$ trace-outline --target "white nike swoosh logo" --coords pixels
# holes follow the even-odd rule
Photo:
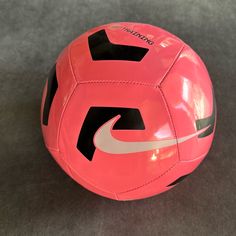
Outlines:
[[[128,142],[119,140],[115,138],[111,135],[111,131],[113,126],[115,123],[120,117],[119,115],[111,119],[98,129],[98,130],[94,136],[94,143],[96,147],[97,148],[104,152],[112,154],[124,154],[140,152],[163,148],[172,146],[178,143],[182,143],[204,132],[209,126],[205,128],[200,130],[197,132],[180,138],[174,139],[170,139],[158,141],[148,141]]]

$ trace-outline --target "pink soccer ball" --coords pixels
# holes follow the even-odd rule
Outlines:
[[[60,55],[51,71],[43,93],[41,113],[41,124],[46,147],[63,170],[76,181],[89,190],[106,197],[118,200],[130,200],[144,198],[155,195],[170,189],[195,169],[208,153],[213,139],[216,119],[216,111],[212,84],[205,66],[197,54],[184,42],[172,34],[160,28],[151,25],[135,23],[122,22],[108,24],[94,28],[81,35],[66,47]]]

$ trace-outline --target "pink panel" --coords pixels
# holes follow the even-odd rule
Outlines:
[[[140,185],[140,186],[123,192],[117,193],[117,198],[120,200],[127,200],[140,199],[150,197],[156,194],[157,193],[161,193],[166,191],[177,185],[173,185],[168,187],[168,185],[172,183],[180,177],[190,174],[194,171],[204,158],[206,156],[204,155],[193,161],[185,162],[179,162],[175,164],[166,170],[163,174],[158,176],[150,181],[145,183],[144,185]]]
[[[197,131],[196,120],[211,116],[213,111],[213,94],[212,85],[207,71],[202,61],[192,49],[186,46],[173,67],[161,85],[161,88],[167,101],[171,114],[176,132],[178,137],[182,137],[188,135]],[[198,138],[196,137],[178,145],[180,153],[180,160],[191,160],[209,151],[213,137],[213,132],[212,134],[203,138]]]
[[[70,50],[72,63],[77,79],[81,82],[94,80],[115,81],[134,81],[139,83],[152,84],[157,85],[162,79],[175,60],[184,45],[178,38],[159,28],[150,25],[138,24],[116,23],[92,29],[81,36],[73,42]],[[148,53],[144,57],[141,62],[116,60],[112,61],[98,61],[94,62],[91,57],[88,42],[88,37],[101,29],[105,29],[110,42],[117,44],[137,46],[147,48],[149,49]],[[152,39],[154,44],[150,45],[143,40],[123,30],[124,26]],[[120,27],[112,28],[117,25]]]
[[[76,147],[79,134],[84,120],[89,108],[93,106],[120,107],[137,108],[140,110],[145,126],[145,130],[112,130],[112,135],[117,139],[125,141],[147,141],[171,139],[175,138],[171,123],[159,90],[151,87],[130,84],[98,83],[87,83],[78,85],[67,107],[62,123],[60,135],[60,149],[66,159],[65,160],[74,170],[78,174],[99,188],[113,192],[120,192],[150,180],[163,173],[166,169],[178,161],[178,154],[176,145],[163,149],[127,154],[110,154],[96,149],[93,160],[89,161],[80,153]]]

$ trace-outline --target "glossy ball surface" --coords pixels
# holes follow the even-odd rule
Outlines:
[[[76,181],[89,190],[106,197],[118,200],[129,200],[145,198],[168,190],[193,171],[205,157],[209,150],[213,139],[215,126],[215,105],[212,84],[205,66],[197,54],[184,42],[172,34],[160,28],[145,24],[122,22],[109,24],[94,28],[81,35],[66,47],[59,56],[48,78],[43,94],[41,112],[41,124],[46,147],[63,170]]]

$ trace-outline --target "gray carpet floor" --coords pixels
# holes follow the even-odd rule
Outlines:
[[[235,122],[236,110],[236,52],[235,47],[236,33],[236,0],[212,1],[180,0],[174,1],[106,0],[63,0],[0,0],[0,162],[0,235],[144,235],[235,235],[236,227],[236,126]],[[44,146],[40,128],[39,114],[42,89],[49,70],[61,50],[73,39],[91,27],[113,21],[132,21],[148,23],[162,27],[175,34],[192,46],[204,61],[207,66],[214,85],[218,109],[218,119],[215,139],[208,157],[193,174],[177,187],[168,192],[148,199],[131,202],[118,202],[100,197],[84,189],[68,177],[53,160]]]

